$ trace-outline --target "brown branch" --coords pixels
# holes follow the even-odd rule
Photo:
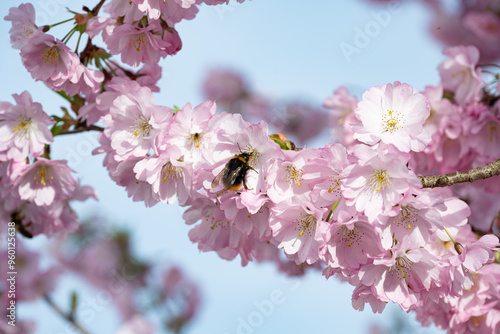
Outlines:
[[[92,126],[88,126],[80,128],[79,128],[69,131],[59,133],[58,136],[63,135],[79,133],[89,131],[96,131],[103,132],[104,130],[104,128],[99,126],[91,125]]]
[[[95,15],[93,16],[97,16],[101,8],[105,2],[107,0],[102,0],[92,9],[92,13]]]
[[[59,306],[54,303],[50,297],[46,295],[44,299],[51,308],[53,309],[61,316],[66,320],[72,324],[77,330],[83,334],[90,334],[89,332],[84,329],[77,323],[75,319],[68,314],[65,313]]]
[[[484,179],[498,175],[500,175],[500,159],[484,166],[483,166],[467,171],[459,171],[445,175],[423,176],[418,177],[422,183],[424,188],[429,188],[450,186],[457,183],[472,182],[477,180]]]

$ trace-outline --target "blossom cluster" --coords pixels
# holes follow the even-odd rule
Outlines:
[[[25,90],[20,95],[14,94],[15,105],[5,102],[0,103],[0,167],[1,171],[0,186],[0,194],[1,202],[0,206],[1,220],[4,226],[10,221],[15,221],[25,228],[25,235],[29,237],[43,233],[50,236],[55,233],[64,234],[75,231],[78,227],[78,218],[70,205],[70,201],[83,201],[89,198],[96,198],[95,191],[90,187],[80,185],[72,176],[73,170],[67,166],[67,160],[50,160],[46,158],[46,149],[53,140],[53,136],[48,127],[55,122],[44,112],[41,104],[33,101],[31,95]]]
[[[283,134],[270,136],[267,122],[249,123],[238,114],[217,111],[216,101],[208,100],[195,106],[188,102],[181,108],[156,105],[153,94],[159,75],[158,59],[175,54],[182,46],[174,24],[195,17],[198,3],[216,4],[228,1],[132,1],[114,0],[105,8],[111,17],[100,17],[95,9],[74,18],[91,38],[100,33],[110,52],[87,46],[79,55],[35,24],[33,6],[25,5],[12,9],[7,19],[13,22],[11,37],[13,46],[20,49],[23,63],[32,76],[67,97],[76,115],[69,126],[95,130],[97,121],[103,125],[94,154],[104,154],[104,165],[113,181],[125,188],[131,200],[144,202],[146,206],[177,202],[187,208],[182,217],[192,228],[188,235],[201,251],[214,251],[223,259],[241,258],[242,266],[252,261],[271,261],[289,275],[299,275],[310,269],[321,270],[327,278],[334,276],[354,286],[352,305],[361,311],[368,302],[374,312],[381,312],[389,300],[407,311],[416,311],[419,321],[457,332],[496,332],[500,326],[498,282],[500,269],[494,259],[499,241],[491,232],[499,228],[500,176],[466,186],[425,189],[417,176],[471,169],[497,159],[500,139],[499,85],[486,85],[479,62],[480,53],[475,46],[456,46],[445,49],[446,60],[438,67],[442,83],[419,92],[409,84],[397,82],[369,88],[359,100],[342,87],[323,103],[331,112],[331,129],[341,141],[318,148],[297,149]],[[50,160],[47,150],[62,119],[51,120],[26,92],[14,97],[18,105],[0,103],[0,140],[2,220],[17,217],[32,234],[75,231],[76,219],[67,202],[94,196],[93,190],[78,185],[65,161]],[[223,78],[221,88],[205,87],[228,104],[248,98],[237,78],[233,93],[225,91]],[[120,53],[122,62],[131,66],[145,65],[135,73],[107,59]],[[91,252],[107,245],[99,243],[87,251]],[[124,310],[124,315],[133,316],[133,310]],[[87,67],[93,59],[97,70]],[[143,320],[131,320],[132,327]],[[96,285],[103,281],[96,275]]]
[[[267,123],[250,124],[238,114],[216,113],[215,102],[208,101],[194,107],[189,103],[177,111],[155,105],[150,89],[116,78],[109,82],[110,98],[97,99],[97,108],[110,111],[103,118],[104,129],[99,138],[101,145],[95,152],[106,154],[105,164],[112,179],[127,189],[129,196],[150,206],[159,202],[170,203],[177,199],[180,205],[188,207],[184,214],[186,223],[194,225],[188,236],[203,251],[216,251],[223,259],[232,259],[239,255],[244,266],[250,261],[276,260],[279,268],[297,274],[297,267],[323,268],[325,277],[335,275],[355,286],[352,305],[359,310],[368,302],[374,311],[381,312],[389,301],[397,303],[406,311],[416,310],[424,323],[434,322],[441,327],[452,327],[456,332],[482,321],[481,331],[488,326],[492,331],[498,323],[495,293],[486,292],[475,301],[481,314],[474,315],[456,305],[469,298],[468,291],[479,284],[492,285],[491,275],[481,274],[495,269],[494,252],[499,238],[489,233],[478,239],[467,222],[471,212],[469,206],[449,189],[423,189],[416,172],[432,170],[429,155],[436,157],[437,147],[447,140],[441,126],[445,126],[446,117],[435,115],[440,112],[429,92],[444,88],[429,88],[423,93],[416,92],[410,85],[397,82],[370,88],[351,111],[349,135],[354,139],[347,145],[332,143],[318,149],[285,150],[269,137]],[[440,97],[438,102],[457,106],[444,109],[461,117],[460,106],[473,109],[474,120],[487,119],[480,124],[489,128],[499,122],[496,107],[485,105],[482,79],[475,63],[463,64],[456,60],[478,51],[471,47],[459,47],[444,51],[449,57],[439,68],[443,84],[451,98]],[[469,151],[457,156],[454,161],[471,161],[478,164],[492,158],[492,151],[474,144],[476,137],[469,135]],[[228,162],[241,159],[244,153],[250,158],[241,183],[224,184],[212,181],[236,172]],[[498,144],[498,132],[484,133],[479,125],[474,133]],[[492,207],[492,216],[478,218],[483,225],[498,215],[499,207]],[[488,188],[498,196],[498,182],[492,179]],[[435,163],[442,172],[451,161],[444,159]],[[340,90],[338,99],[352,105],[353,99],[345,99],[345,90]],[[290,262],[285,268],[278,252],[280,248]],[[443,325],[442,314],[446,309],[451,320]],[[460,82],[455,79],[457,72],[464,73]],[[461,119],[458,126],[468,126],[469,122]],[[488,101],[499,99],[497,91]],[[476,89],[461,89],[465,85]]]

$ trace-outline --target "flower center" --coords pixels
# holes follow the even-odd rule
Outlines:
[[[409,206],[403,205],[400,212],[396,218],[396,224],[399,226],[403,226],[403,227],[408,229],[412,229],[412,225],[416,226],[417,220],[417,216],[414,208]]]
[[[291,184],[291,183],[295,182],[299,188],[301,186],[301,182],[300,182],[302,177],[303,171],[302,169],[297,168],[292,164],[293,165],[288,165],[286,168],[285,177],[285,181]]]
[[[182,168],[180,167],[174,166],[171,162],[167,162],[162,168],[161,172],[161,176],[162,182],[166,182],[166,180],[172,181],[176,179],[182,178],[183,174]]]
[[[356,243],[357,245],[361,245],[362,237],[358,231],[358,230],[355,226],[352,230],[347,228],[346,226],[342,226],[337,233],[339,237],[338,241],[341,242],[345,242],[349,248],[350,246],[351,248],[352,243]]]
[[[21,115],[18,119],[18,121],[14,128],[14,131],[18,133],[23,139],[29,139],[33,126],[32,119],[28,117]]]
[[[211,225],[210,229],[214,230],[216,228],[227,229],[229,225],[229,222],[227,221],[221,221],[214,218],[212,214],[206,216],[205,217],[209,222],[210,220],[212,225]]]
[[[42,184],[44,187],[48,184],[52,184],[52,180],[55,178],[52,175],[51,170],[48,166],[44,165],[40,165],[42,166],[38,166],[35,172],[35,176],[32,178],[34,179],[36,184]]]
[[[23,26],[23,33],[21,37],[24,38],[26,38],[32,35],[36,29],[37,28],[32,25],[27,25],[29,26]]]
[[[386,114],[382,116],[382,119],[384,132],[388,132],[392,133],[402,128],[404,124],[404,118],[400,112],[391,110],[388,110]]]
[[[203,134],[201,133],[195,133],[190,135],[189,135],[188,139],[191,144],[191,147],[194,147],[199,148],[202,143],[203,139]]]
[[[139,33],[141,34],[134,35],[131,39],[129,43],[129,46],[134,48],[138,52],[145,49],[146,46],[149,45],[149,41],[146,37],[145,33]]]
[[[329,175],[328,180],[330,183],[329,190],[328,188],[328,193],[332,193],[332,192],[338,195],[342,194],[341,193],[340,188],[341,185],[340,178],[335,176],[330,176]]]
[[[258,152],[258,150],[248,145],[247,144],[247,149],[246,151],[249,155],[249,160],[248,162],[250,166],[254,166],[258,163],[260,156],[261,158],[261,153]]]
[[[143,116],[141,115],[140,117],[134,120],[132,128],[134,136],[145,137],[149,136],[151,132],[152,128],[151,124],[149,124],[149,119],[147,119]]]
[[[380,169],[382,170],[375,170],[372,174],[370,180],[368,184],[372,190],[376,190],[377,192],[384,191],[385,188],[390,186],[391,180],[391,178],[389,174],[386,170]]]
[[[47,65],[47,63],[52,64],[57,64],[59,61],[60,55],[60,51],[58,47],[54,46],[49,48],[45,48],[42,52],[42,59]]]
[[[312,236],[315,231],[316,227],[317,221],[315,216],[311,214],[307,214],[299,220],[298,223],[297,227],[295,228],[296,230],[300,229],[299,235],[297,236],[301,237],[305,234],[308,236]]]
[[[399,279],[403,279],[407,277],[407,276],[411,274],[411,268],[413,264],[413,262],[409,260],[406,256],[402,255],[404,256],[397,257],[394,265],[392,266],[390,270],[391,274],[396,274]]]

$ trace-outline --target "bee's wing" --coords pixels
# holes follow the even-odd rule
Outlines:
[[[224,167],[223,170],[216,175],[211,184],[211,188],[215,188],[219,186],[222,182],[223,177],[226,170],[226,167]]]
[[[243,167],[242,166],[238,166],[227,175],[226,186],[231,187],[233,184],[234,186],[237,179],[239,174],[240,174]]]

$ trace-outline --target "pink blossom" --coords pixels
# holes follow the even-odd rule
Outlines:
[[[141,87],[138,83],[127,78],[118,77],[114,77],[106,83],[104,92],[98,95],[95,99],[95,103],[89,103],[83,106],[79,111],[78,118],[83,119],[87,118],[87,125],[91,125],[97,122],[100,118],[109,113],[110,109],[113,105],[114,100],[121,95],[138,92]]]
[[[145,15],[138,9],[136,4],[129,0],[112,0],[110,5],[107,11],[111,13],[113,18],[122,17],[124,18],[124,23],[129,24],[133,22],[139,20]]]
[[[344,168],[350,164],[347,157],[347,153],[345,147],[340,144],[334,144],[332,143],[327,145],[319,150],[321,157],[315,157],[310,160],[308,164],[304,166],[302,177],[312,191],[311,198],[316,205],[321,206],[326,206],[330,207],[338,200],[342,198],[341,189],[340,175]]]
[[[174,331],[177,331],[185,325],[185,323],[192,319],[196,314],[200,305],[200,293],[198,287],[192,282],[176,267],[172,267],[163,274],[162,284],[159,298],[168,304],[174,302],[177,306],[175,312],[169,314],[167,326]]]
[[[272,208],[269,223],[273,232],[273,238],[280,243],[277,248],[283,248],[286,255],[297,264],[304,263],[312,264],[319,260],[319,249],[321,245],[320,231],[322,230],[321,224],[327,224],[323,220],[326,216],[327,209],[314,206],[307,197],[301,196],[299,201],[297,196],[288,201],[284,201],[277,204]]]
[[[192,169],[197,170],[203,167],[211,167],[214,163],[212,152],[216,143],[216,131],[220,128],[215,125],[219,120],[219,115],[216,115],[216,104],[211,101],[206,101],[193,108],[191,103],[187,103],[183,108],[175,113],[166,142],[167,146],[173,145],[177,147],[181,150],[184,161],[194,164]]]
[[[47,206],[39,206],[32,202],[28,202],[22,205],[19,209],[19,214],[22,222],[26,230],[30,232],[33,236],[43,234],[50,236],[56,235],[63,238],[69,234],[75,232],[79,227],[79,220],[77,215],[70,205],[70,201],[84,201],[90,198],[97,199],[95,191],[91,187],[78,185],[75,191],[69,199],[61,201],[56,201],[52,204]]]
[[[169,26],[173,26],[174,24],[179,22],[183,19],[189,20],[194,18],[198,11],[198,7],[193,5],[188,8],[184,8],[178,4],[179,0],[132,0],[138,6],[139,10],[146,13],[150,19],[157,20],[162,16],[162,19],[166,21]],[[192,0],[180,0],[184,2],[188,1],[192,3]]]
[[[379,147],[375,148],[361,144],[354,147],[354,155],[359,159],[357,164],[353,164],[345,168],[341,175],[342,188],[342,194],[346,199],[348,205],[355,205],[357,211],[364,211],[370,222],[373,222],[378,215],[388,212],[393,206],[397,204],[403,199],[403,195],[411,187],[421,187],[421,184],[415,174],[405,166],[409,158],[409,154],[400,152],[391,146],[384,148]]]
[[[85,95],[89,95],[100,92],[101,88],[101,84],[104,79],[104,75],[101,71],[90,69],[82,64],[78,64],[72,77],[67,81],[61,85],[59,89],[65,91],[66,94],[73,96],[81,93]]]
[[[139,66],[140,63],[158,63],[160,59],[168,54],[173,54],[179,50],[178,41],[170,38],[166,38],[167,34],[174,34],[174,32],[163,31],[162,27],[157,22],[153,21],[147,27],[140,27],[129,24],[123,24],[115,27],[111,34],[103,36],[111,54],[121,54],[121,60],[125,63],[135,67]]]
[[[181,6],[183,8],[188,8],[195,4],[196,2],[196,0],[175,0],[177,4]]]
[[[302,144],[315,137],[326,128],[328,115],[322,109],[299,102],[293,102],[270,109],[264,116],[268,123],[279,131],[285,133],[296,140],[297,142]]]
[[[153,185],[145,181],[138,180],[135,174],[134,169],[137,163],[143,159],[140,157],[130,157],[123,161],[116,162],[111,166],[108,167],[111,178],[120,186],[124,186],[127,190],[128,196],[132,198],[134,202],[144,202],[146,207],[151,207],[155,205],[160,201],[154,190]],[[170,195],[172,194],[166,193]]]
[[[222,258],[228,260],[232,260],[240,253],[242,260],[242,265],[246,265],[251,259],[251,253],[254,241],[253,238],[249,238],[238,230],[224,215],[224,214],[212,200],[203,198],[195,201],[192,206],[184,212],[183,217],[187,224],[193,224],[200,220],[202,222],[192,228],[189,233],[189,237],[192,242],[197,243],[200,251],[214,251]]]
[[[479,52],[477,48],[473,46],[457,46],[446,48],[442,53],[450,57],[440,64],[438,68],[444,89],[449,90],[455,94],[455,99],[459,105],[464,105],[470,102],[479,100],[482,95],[482,90],[483,80],[481,76],[481,68],[476,66],[479,60]]]
[[[112,25],[114,20],[112,19],[102,17],[98,16],[92,16],[94,17],[89,18],[86,24],[86,27],[85,32],[90,36],[88,37],[93,38],[102,32],[108,25]],[[128,1],[123,1],[124,4],[128,4]]]
[[[108,114],[103,119],[103,123],[106,127],[105,133],[111,140],[111,147],[116,150],[116,154],[123,156],[143,156],[151,149],[156,149],[163,139],[167,131],[170,124],[173,112],[168,108],[155,105],[152,93],[149,88],[143,87],[134,92],[118,96],[114,95],[109,96],[113,102]]]
[[[7,159],[22,160],[29,156],[33,157],[37,157],[43,154],[45,145],[50,144],[53,140],[52,135],[48,127],[54,123],[46,113],[44,112],[40,103],[33,102],[31,96],[27,91],[23,91],[20,95],[14,94],[13,96],[17,104],[15,105],[5,105],[0,114],[0,152],[5,152]]]
[[[437,259],[424,249],[420,248],[414,249],[408,249],[400,246],[397,248],[393,248],[384,258],[374,259],[374,263],[361,267],[359,276],[361,283],[367,286],[372,286],[376,293],[377,298],[384,302],[392,301],[399,304],[402,309],[407,311],[412,308],[420,306],[424,302],[420,298],[420,293],[429,290],[432,282],[438,278],[439,270],[435,263]]]
[[[488,163],[497,159],[497,149],[500,144],[500,119],[491,108],[482,103],[472,103],[467,106],[465,112],[469,115],[462,123],[464,128],[466,128],[468,136],[466,143],[469,148],[480,154],[483,160]]]
[[[354,290],[352,296],[352,305],[355,310],[363,311],[366,303],[369,303],[373,312],[376,313],[382,313],[387,303],[377,298],[372,290],[374,290],[373,286],[371,287],[360,284]]]
[[[357,107],[358,101],[356,97],[350,94],[347,88],[342,86],[335,90],[333,96],[326,98],[323,103],[323,107],[331,110],[329,117],[330,125],[330,133],[333,139],[337,141],[348,145],[353,142],[353,134],[351,126],[359,122],[359,120],[354,117],[354,111]]]
[[[443,229],[443,217],[440,212],[447,210],[443,200],[441,193],[428,190],[413,189],[406,194],[398,206],[394,206],[383,220],[386,220],[384,226],[391,231],[391,236],[399,243],[403,242],[411,248],[422,247],[429,243],[431,235],[435,232],[437,228]],[[461,221],[465,224],[465,219]]]
[[[30,39],[40,31],[35,24],[35,11],[33,5],[30,3],[23,3],[17,7],[13,7],[9,9],[9,14],[3,19],[12,22],[12,27],[9,32],[10,34],[10,41],[14,49],[20,49],[27,44]]]
[[[356,117],[361,121],[361,124],[353,126],[354,138],[372,146],[380,141],[386,144],[392,144],[401,151],[405,152],[414,151],[418,152],[423,150],[429,143],[431,138],[428,133],[423,131],[423,125],[430,114],[430,107],[425,96],[414,91],[410,85],[397,82],[393,84],[389,84],[373,87],[363,94],[363,99],[359,102],[355,112]]]
[[[138,180],[147,182],[152,185],[152,191],[163,203],[172,203],[178,198],[179,204],[183,206],[187,204],[191,199],[192,193],[191,183],[193,171],[190,163],[184,161],[180,161],[181,153],[177,146],[170,146],[167,150],[162,152],[158,157],[149,157],[137,162],[134,168],[134,171]]]
[[[21,48],[21,57],[24,65],[34,79],[43,81],[49,88],[57,90],[73,76],[80,61],[79,57],[73,52],[63,43],[59,40],[48,34],[37,34],[39,35]]]
[[[309,148],[298,151],[284,151],[284,159],[275,159],[274,161],[269,167],[267,171],[267,179],[268,185],[267,194],[272,201],[276,203],[290,199],[296,195],[303,194],[310,191],[309,185],[303,180],[303,176],[305,165],[309,163],[310,159],[319,158],[319,150]]]
[[[76,189],[77,184],[71,175],[72,170],[67,166],[67,160],[48,160],[40,157],[36,162],[26,167],[22,175],[15,181],[14,186],[18,189],[21,199],[25,200],[32,201],[38,206],[45,206],[50,205],[56,201],[64,200],[70,198]]]
[[[490,234],[486,234],[477,241],[465,246],[461,253],[458,257],[465,267],[471,272],[476,272],[484,265],[493,262],[495,258],[494,251],[499,245],[499,239],[494,235]]]
[[[203,93],[206,98],[225,105],[230,105],[242,97],[245,91],[245,83],[241,75],[232,71],[226,70],[211,70],[203,81]]]
[[[491,12],[469,12],[464,18],[464,25],[479,37],[491,40],[500,40],[500,19],[495,13]]]
[[[470,208],[470,215],[468,222],[473,228],[474,230],[486,233],[491,229],[495,219],[500,211],[500,192],[496,192],[492,193],[485,190],[483,185],[482,185],[477,182],[470,184],[465,184],[455,187],[457,194],[459,194],[461,198],[465,200]],[[493,226],[493,231],[495,231],[495,226]],[[488,183],[491,178],[486,180]]]
[[[371,259],[382,254],[384,250],[380,241],[380,237],[373,227],[368,223],[366,219],[356,213],[352,214],[347,211],[343,211],[338,214],[328,227],[328,233],[329,237],[321,251],[321,256],[330,267],[353,271],[357,271],[364,265],[371,263]]]
[[[136,82],[143,87],[147,87],[151,89],[151,91],[155,92],[159,92],[160,88],[156,85],[162,76],[162,71],[161,67],[157,64],[144,64],[141,69],[136,72],[137,77]]]

